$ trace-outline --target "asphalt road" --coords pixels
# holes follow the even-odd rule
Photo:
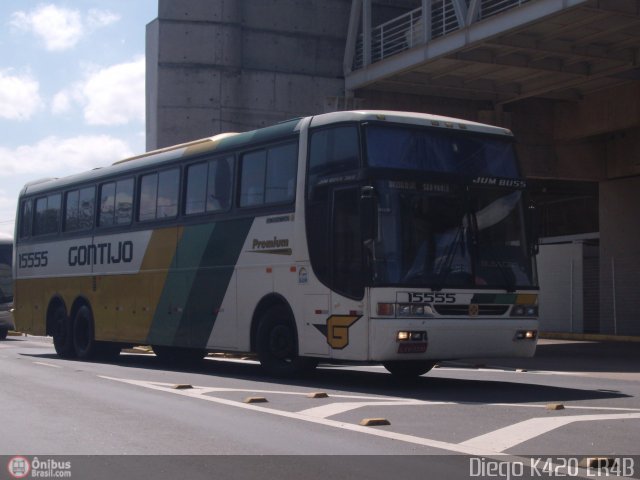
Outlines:
[[[114,363],[92,363],[58,359],[48,338],[11,337],[0,344],[0,453],[7,463],[18,454],[40,468],[47,459],[72,462],[73,478],[291,478],[482,478],[555,478],[553,470],[536,475],[546,459],[556,459],[548,465],[570,466],[590,456],[617,458],[618,476],[640,478],[640,463],[631,457],[640,453],[640,357],[615,347],[606,358],[594,358],[593,345],[550,341],[540,347],[538,360],[506,361],[476,360],[467,364],[447,363],[413,382],[397,382],[379,366],[321,366],[310,378],[286,381],[266,377],[255,362],[211,357],[190,368],[167,368],[154,355],[124,354]],[[361,420],[371,418],[385,418],[391,425],[361,426]],[[575,470],[576,476],[605,478],[602,471]],[[246,397],[263,397],[266,402],[245,403]],[[312,392],[325,392],[326,398],[308,398]],[[492,462],[506,465],[491,475]],[[520,476],[519,462],[526,467]]]

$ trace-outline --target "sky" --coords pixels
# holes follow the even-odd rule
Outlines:
[[[0,0],[0,236],[13,235],[18,193],[25,183],[48,177],[60,177],[102,166],[145,151],[145,26],[157,17],[157,0]]]

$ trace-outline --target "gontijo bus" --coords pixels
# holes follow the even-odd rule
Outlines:
[[[470,357],[531,356],[535,351],[538,323],[535,243],[524,181],[520,174],[511,133],[503,128],[424,114],[380,111],[351,111],[307,117],[240,134],[226,134],[156,151],[77,175],[26,184],[19,197],[15,271],[15,316],[19,329],[36,335],[52,335],[59,356],[85,358],[118,352],[123,345],[150,344],[158,356],[177,359],[200,358],[208,352],[256,352],[265,369],[274,374],[298,373],[323,361],[379,362],[396,375],[421,375],[440,360]]]

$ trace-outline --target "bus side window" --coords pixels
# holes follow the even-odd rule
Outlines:
[[[88,230],[93,227],[93,223],[95,208],[95,187],[90,187],[81,189],[79,194],[78,217],[78,226],[79,230]]]
[[[214,160],[209,163],[206,209],[208,212],[228,209],[230,205],[233,167],[233,157],[228,157],[223,159]]]
[[[337,127],[328,128],[312,132],[309,165],[309,175],[311,179],[321,175],[329,175],[340,172],[352,170],[359,167],[359,152],[360,148],[359,143],[358,128],[354,125],[346,125]]]
[[[156,173],[145,175],[141,178],[140,185],[140,198],[138,216],[138,221],[146,221],[158,219],[172,218],[176,216],[178,211],[178,197],[180,172],[177,168]]]
[[[233,163],[233,156],[221,159],[217,159],[188,166],[186,176],[187,180],[186,191],[185,214],[189,215],[207,212],[213,212],[227,210],[230,205],[232,181]]]
[[[27,238],[31,235],[32,223],[33,218],[32,215],[32,201],[29,199],[22,203],[20,223],[20,238]]]
[[[36,212],[33,233],[35,235],[42,235],[54,233],[58,232],[58,226],[60,218],[61,194],[53,194],[46,197],[37,198],[35,208]]]
[[[133,185],[133,179],[120,180],[120,181],[103,184],[100,190],[100,209],[98,223],[99,227],[130,224],[132,217]]]
[[[240,207],[289,202],[294,199],[297,161],[297,143],[290,143],[274,146],[267,149],[247,153],[242,157],[241,170]]]
[[[70,191],[66,193],[65,210],[63,228],[64,231],[79,231],[92,229],[93,224],[93,220],[95,196],[95,187],[89,187],[78,190]]]
[[[274,147],[268,150],[266,181],[265,203],[288,202],[294,200],[295,190],[295,178],[297,162],[297,144],[287,144]]]
[[[207,164],[203,161],[202,163],[194,164],[187,167],[186,181],[187,181],[186,189],[185,214],[189,215],[201,213],[205,212],[205,204],[207,184]]]
[[[261,151],[252,152],[245,154],[242,159],[241,185],[240,190],[240,206],[243,207],[259,205],[264,203],[264,182],[266,162],[266,150],[259,150]]]

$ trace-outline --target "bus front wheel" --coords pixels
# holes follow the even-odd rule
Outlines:
[[[383,366],[395,377],[405,379],[416,378],[426,373],[432,369],[437,362],[418,360],[408,360],[406,361],[392,361],[383,363]]]
[[[311,370],[317,366],[317,360],[298,356],[297,338],[291,317],[286,307],[279,305],[271,308],[262,316],[258,325],[256,346],[259,360],[265,371],[274,376],[283,377],[297,375]]]
[[[0,340],[4,340],[7,338],[8,332],[9,331],[8,328],[0,328]]]
[[[71,319],[67,315],[65,308],[59,305],[54,311],[52,316],[53,330],[53,342],[56,353],[62,358],[73,358],[75,354],[73,339],[73,327]]]

